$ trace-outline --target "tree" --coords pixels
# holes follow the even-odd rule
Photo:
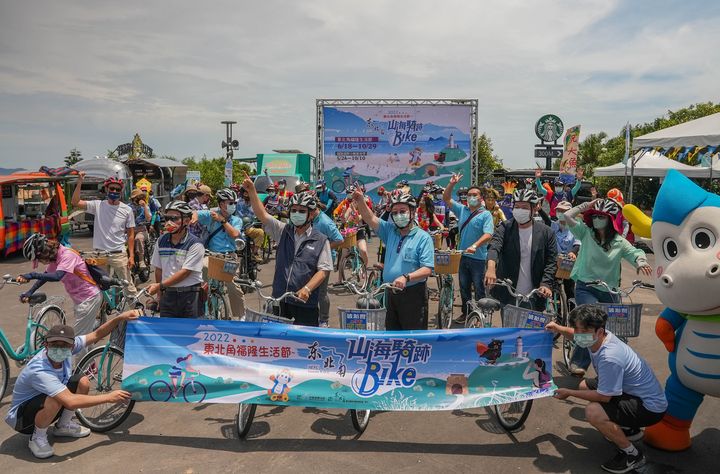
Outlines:
[[[76,148],[72,148],[74,149],[70,150],[69,155],[64,158],[65,165],[69,167],[83,160],[81,152]]]
[[[477,143],[478,165],[478,171],[477,182],[489,181],[492,176],[492,172],[503,167],[498,155],[494,153],[492,142],[490,138],[484,133],[478,137]]]
[[[587,171],[590,171],[596,167],[597,167],[607,139],[607,135],[604,131],[597,134],[590,134],[579,144],[578,165],[582,167]]]
[[[208,158],[204,155],[202,159],[198,160],[194,157],[189,157],[182,160],[182,163],[188,166],[188,170],[195,171],[200,171],[202,183],[207,185],[214,191],[224,187],[224,172],[226,157]],[[237,161],[233,161],[233,182],[240,182],[245,173],[251,174],[252,171],[248,165]]]
[[[108,149],[106,153],[106,157],[109,159],[116,161],[119,161],[119,156],[116,150],[117,149],[113,150]]]

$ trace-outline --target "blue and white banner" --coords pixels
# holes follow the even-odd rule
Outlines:
[[[552,335],[542,330],[500,328],[425,331],[381,332],[323,329],[277,324],[161,318],[143,318],[128,324],[122,387],[131,392],[135,400],[185,402],[248,403],[326,408],[388,410],[443,410],[479,407],[550,396],[556,388],[551,377]]]

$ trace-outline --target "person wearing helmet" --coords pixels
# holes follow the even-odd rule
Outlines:
[[[236,214],[242,221],[243,231],[246,236],[251,239],[253,243],[252,250],[254,260],[259,263],[263,261],[259,253],[264,241],[264,232],[261,228],[255,227],[252,225],[257,219],[250,203],[250,199],[246,190],[240,186],[239,187],[237,206],[236,204]]]
[[[287,189],[287,182],[285,178],[281,178],[277,183],[278,195],[280,201],[283,206],[287,206],[289,199],[293,196],[293,192]]]
[[[193,211],[209,210],[208,205],[212,196],[212,191],[210,187],[204,184],[197,187],[197,193],[196,197],[188,201],[188,204]],[[206,240],[208,235],[206,227],[198,222],[193,222],[189,227],[190,233],[197,237],[202,243]]]
[[[458,274],[461,298],[461,315],[455,320],[459,324],[464,324],[466,319],[468,301],[473,297],[473,286],[475,301],[485,297],[484,279],[487,257],[487,250],[488,244],[493,235],[494,227],[492,215],[484,207],[482,203],[482,189],[476,185],[469,186],[467,194],[467,205],[462,205],[451,199],[453,187],[462,180],[462,174],[453,174],[443,196],[446,204],[457,217],[459,241],[458,249],[463,251]]]
[[[205,250],[199,239],[189,232],[189,226],[193,218],[193,211],[185,201],[176,200],[168,203],[164,210],[165,224],[164,228],[165,232],[158,240],[153,250],[151,265],[155,268],[155,282],[148,287],[148,294],[160,294],[160,317],[193,318],[203,318],[204,312],[201,296],[203,277],[203,261]]]
[[[559,255],[564,256],[573,261],[576,260],[581,244],[581,243],[570,230],[567,225],[564,218],[564,214],[571,209],[572,205],[566,201],[561,201],[556,207],[557,221],[551,222],[551,228],[555,235],[558,252]],[[566,296],[568,300],[573,299],[575,283],[571,278],[563,279],[563,284]]]
[[[570,277],[575,281],[575,299],[577,305],[600,303],[619,303],[619,297],[609,292],[605,288],[589,284],[594,281],[602,281],[612,288],[616,288],[620,286],[621,264],[623,259],[635,266],[638,272],[650,276],[652,270],[643,251],[635,247],[622,237],[622,229],[618,224],[616,218],[622,207],[613,199],[596,199],[572,208],[564,214],[564,219],[570,231],[581,243],[578,255]],[[574,375],[583,376],[590,364],[590,355],[587,349],[576,348],[572,356],[570,370]]]
[[[387,249],[383,269],[383,282],[391,283],[402,291],[386,291],[385,297],[386,313],[386,330],[428,329],[428,304],[426,283],[434,268],[434,245],[430,235],[415,225],[416,199],[408,193],[392,195],[390,202],[390,220],[384,221],[375,216],[367,204],[366,198],[360,190],[356,190],[352,196],[362,218],[374,230]]]
[[[146,268],[145,255],[144,256],[145,243],[148,239],[148,226],[151,222],[153,213],[158,210],[152,208],[153,204],[147,201],[147,194],[140,189],[135,188],[131,194],[130,206],[133,212],[135,223],[135,256],[141,271]]]
[[[193,219],[206,228],[208,236],[203,243],[205,248],[212,252],[227,254],[236,252],[236,246],[235,239],[240,238],[243,225],[242,219],[236,215],[238,195],[231,188],[223,188],[216,192],[218,207],[207,210],[195,211]],[[239,319],[245,314],[244,293],[240,285],[232,281],[225,284],[230,302],[232,317]],[[203,272],[203,279],[207,282],[207,269],[208,261],[206,257]]]
[[[331,218],[333,212],[338,203],[338,197],[333,191],[328,189],[324,179],[319,179],[315,187],[318,200],[318,205],[321,211]]]
[[[446,204],[443,198],[444,190],[442,186],[436,184],[431,187],[430,193],[432,196],[435,214],[443,227],[447,227],[446,223],[448,219],[449,208],[446,207]]]
[[[463,205],[467,205],[467,200],[468,188],[463,186],[463,187],[458,188],[457,193],[458,201]]]
[[[78,181],[72,196],[71,202],[74,207],[85,211],[90,214],[94,215],[93,242],[93,249],[109,253],[108,262],[109,272],[114,273],[117,278],[128,281],[129,285],[125,289],[126,296],[134,297],[137,293],[130,271],[130,267],[135,260],[135,221],[133,211],[129,206],[121,201],[123,189],[123,181],[115,177],[108,177],[104,183],[107,199],[102,201],[98,200],[85,201],[80,199],[80,192],[86,172],[81,171],[78,175]]]
[[[103,296],[98,286],[92,278],[85,262],[77,251],[63,246],[56,239],[49,239],[44,235],[37,233],[27,238],[23,246],[23,256],[32,262],[35,268],[38,262],[48,266],[44,273],[34,272],[25,273],[16,278],[21,283],[36,280],[33,286],[27,291],[21,294],[20,299],[24,302],[42,286],[47,282],[61,282],[74,304],[74,330],[77,335],[83,335],[91,332],[103,306]]]
[[[615,218],[617,227],[622,229],[621,235],[633,245],[635,242],[635,237],[630,224],[624,217],[623,213],[619,212]],[[613,200],[618,203],[621,208],[625,206],[624,197],[621,191],[616,188],[612,188],[607,193],[607,198]]]
[[[357,206],[352,199],[352,194],[357,188],[361,193],[364,188],[361,183],[355,183],[358,185],[348,187],[346,197],[337,207],[334,212],[335,219],[341,224],[343,228],[357,227],[358,229],[356,237],[357,241],[356,245],[365,268],[367,268],[369,260],[367,243],[369,234],[369,230],[366,222],[362,219]],[[345,279],[345,265],[342,264],[346,255],[349,255],[349,250],[341,249],[338,255],[338,283],[342,283]],[[366,205],[372,209],[373,206],[372,200],[366,196]]]
[[[319,326],[319,288],[332,271],[332,264],[330,247],[327,237],[313,227],[312,213],[317,208],[316,197],[307,192],[293,196],[290,200],[290,223],[284,223],[273,217],[266,211],[259,198],[251,180],[246,176],[242,186],[249,192],[251,205],[259,220],[263,223],[265,232],[278,243],[275,264],[275,270],[272,287],[272,297],[278,297],[288,291],[294,291],[296,298],[283,300],[278,311],[281,316],[294,319],[294,325]]]
[[[522,188],[513,192],[513,217],[499,224],[493,234],[488,251],[487,270],[485,274],[485,284],[487,288],[492,288],[498,278],[511,280],[512,284],[520,294],[527,295],[538,287],[539,295],[532,296],[529,306],[535,310],[543,310],[545,306],[545,298],[551,297],[557,266],[557,246],[554,233],[549,227],[532,217],[538,211],[540,199],[534,190]],[[515,304],[515,300],[504,287],[499,286],[493,289],[494,295],[504,304]],[[521,306],[528,306],[528,303],[521,303]]]
[[[278,186],[277,182],[272,184],[268,185],[266,192],[267,196],[263,199],[263,204],[267,211],[273,216],[286,218],[287,214],[284,209],[284,206],[278,194]]]
[[[550,207],[549,215],[552,220],[557,219],[556,214],[556,207],[559,202],[563,201],[572,202],[577,193],[581,188],[584,172],[582,168],[577,168],[575,182],[572,188],[558,177],[553,182],[552,188],[548,183],[541,182],[542,173],[542,169],[537,168],[535,172],[536,179],[535,183],[538,191],[548,203]]]

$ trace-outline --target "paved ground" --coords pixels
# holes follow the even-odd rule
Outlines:
[[[598,465],[614,454],[612,446],[584,421],[583,403],[558,401],[550,398],[536,401],[524,429],[514,434],[505,433],[496,423],[491,413],[485,409],[422,413],[404,412],[375,413],[367,430],[359,439],[344,411],[260,406],[248,440],[238,441],[233,426],[236,409],[234,405],[207,404],[182,406],[158,403],[137,404],[129,419],[115,431],[78,440],[54,440],[56,457],[43,461],[34,460],[26,447],[27,437],[15,433],[4,423],[0,423],[0,464],[7,473],[37,472],[39,463],[56,470],[80,472],[306,472],[481,472],[600,472]],[[720,400],[708,398],[701,408],[692,428],[693,446],[688,452],[672,454],[645,448],[652,465],[646,472],[718,472],[716,460],[720,443]],[[648,360],[662,381],[667,377],[666,352],[654,335],[655,318],[661,308],[653,292],[638,293],[635,302],[645,303],[642,334],[630,344]],[[1,323],[11,341],[19,341],[24,330],[25,307],[17,301],[18,287],[7,287],[0,292]],[[20,258],[0,259],[0,274],[28,272],[30,265]],[[574,386],[579,380],[563,375],[562,366],[556,363],[554,373],[558,386]],[[349,295],[332,295],[333,306],[353,304]],[[261,280],[271,282],[273,261],[261,270]],[[62,294],[61,284],[50,284],[45,286],[48,294]],[[0,414],[5,415],[11,397],[8,393],[0,403]],[[634,272],[627,266],[622,279],[627,282],[634,278]],[[87,247],[89,239],[77,237],[73,240],[81,247]],[[12,365],[10,390],[20,369]],[[555,351],[555,360],[561,359],[560,351]],[[438,303],[431,302],[431,313]]]

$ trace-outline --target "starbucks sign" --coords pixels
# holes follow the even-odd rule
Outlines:
[[[536,136],[543,142],[556,142],[561,137],[564,130],[564,126],[562,121],[557,115],[548,114],[543,116],[536,122],[535,129]]]

